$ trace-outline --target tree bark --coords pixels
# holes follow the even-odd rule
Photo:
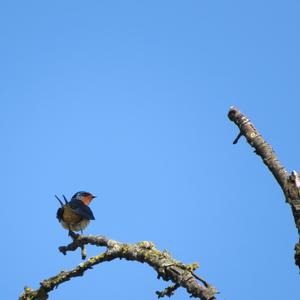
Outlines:
[[[178,287],[182,287],[186,289],[189,294],[194,297],[203,300],[216,300],[215,295],[217,291],[213,286],[209,284],[203,279],[193,272],[198,268],[198,263],[190,264],[184,264],[176,260],[166,251],[159,251],[152,242],[145,241],[134,244],[128,244],[108,239],[102,236],[84,236],[72,235],[73,242],[66,246],[59,247],[59,251],[66,255],[68,251],[74,251],[79,248],[83,249],[86,244],[89,244],[102,247],[107,247],[106,251],[88,259],[70,271],[63,271],[52,277],[44,280],[40,284],[40,286],[36,291],[26,287],[18,300],[43,300],[48,298],[48,293],[61,284],[68,281],[74,277],[83,276],[86,270],[91,269],[98,264],[116,259],[123,259],[145,263],[154,268],[157,273],[158,278],[161,278],[166,281],[171,281],[175,284],[168,287],[162,292],[156,291],[157,297],[171,296]]]
[[[298,235],[300,235],[300,179],[299,175],[296,171],[292,171],[290,175],[277,158],[272,148],[263,138],[250,120],[236,107],[231,107],[228,113],[229,119],[237,125],[240,131],[233,143],[236,144],[241,136],[245,136],[248,143],[255,149],[255,153],[260,156],[264,163],[274,176],[281,188],[285,196],[286,201],[291,207],[296,227],[298,231]],[[298,242],[295,246],[295,263],[300,269],[300,243]]]

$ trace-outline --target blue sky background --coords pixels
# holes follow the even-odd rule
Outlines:
[[[77,190],[87,190],[99,196],[91,205],[96,217],[85,233],[100,234],[125,242],[152,240],[160,250],[168,249],[175,258],[187,263],[198,261],[200,265],[199,274],[216,286],[221,293],[217,298],[224,300],[244,299],[296,299],[300,295],[299,274],[293,258],[297,234],[289,207],[285,204],[283,194],[273,178],[242,138],[236,147],[231,144],[239,131],[226,117],[230,105],[236,105],[250,117],[289,170],[300,169],[299,144],[298,138],[300,102],[299,76],[300,70],[299,1],[85,1],[11,1],[0,2],[0,87],[1,110],[0,129],[2,145],[1,166],[2,198],[1,299],[16,299],[25,285],[36,289],[40,281],[81,263],[79,252],[64,256],[57,251],[58,246],[69,243],[69,239],[55,217],[58,206],[54,194],[72,196]],[[157,280],[155,272],[146,265],[130,262],[116,261],[97,266],[82,278],[70,280],[49,295],[53,299],[156,299],[155,292],[168,284]],[[172,299],[188,299],[188,293],[179,289]],[[88,255],[98,254],[101,250],[88,247]]]

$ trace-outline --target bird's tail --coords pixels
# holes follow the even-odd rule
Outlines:
[[[64,199],[66,205],[67,203],[68,205],[68,201],[66,197],[64,196],[66,195],[62,195]]]
[[[61,201],[57,195],[55,195],[56,198],[59,202],[62,208],[64,205],[62,201]],[[63,198],[65,199],[65,197]],[[67,200],[65,200],[65,201],[66,201]]]

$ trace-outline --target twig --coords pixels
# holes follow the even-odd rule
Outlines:
[[[173,284],[175,285],[171,285],[166,288],[162,291],[156,291],[155,293],[157,294],[158,298],[159,298],[166,297],[164,296],[170,297],[174,294],[175,290],[179,288],[181,286],[178,284]]]
[[[242,136],[242,135],[241,131],[237,136],[233,142],[233,144],[237,144],[239,140]]]
[[[83,261],[87,256],[87,251],[85,246],[84,243],[81,247],[80,245],[81,251],[81,257]],[[73,241],[77,239],[79,239],[77,238],[81,235],[75,233],[74,231],[70,230],[69,231],[69,235],[73,240]],[[65,199],[65,196],[64,197]]]
[[[209,285],[204,279],[200,277],[196,274],[193,272],[191,272],[193,276],[201,282],[202,282],[205,287],[209,287]]]

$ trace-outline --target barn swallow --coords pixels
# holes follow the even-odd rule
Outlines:
[[[80,191],[73,195],[73,196],[69,202],[63,194],[65,204],[55,195],[59,202],[60,202],[61,206],[57,211],[56,217],[64,228],[69,230],[69,236],[72,231],[79,231],[83,232],[83,230],[87,227],[91,220],[95,220],[95,218],[92,211],[88,205],[96,196],[88,192]]]

